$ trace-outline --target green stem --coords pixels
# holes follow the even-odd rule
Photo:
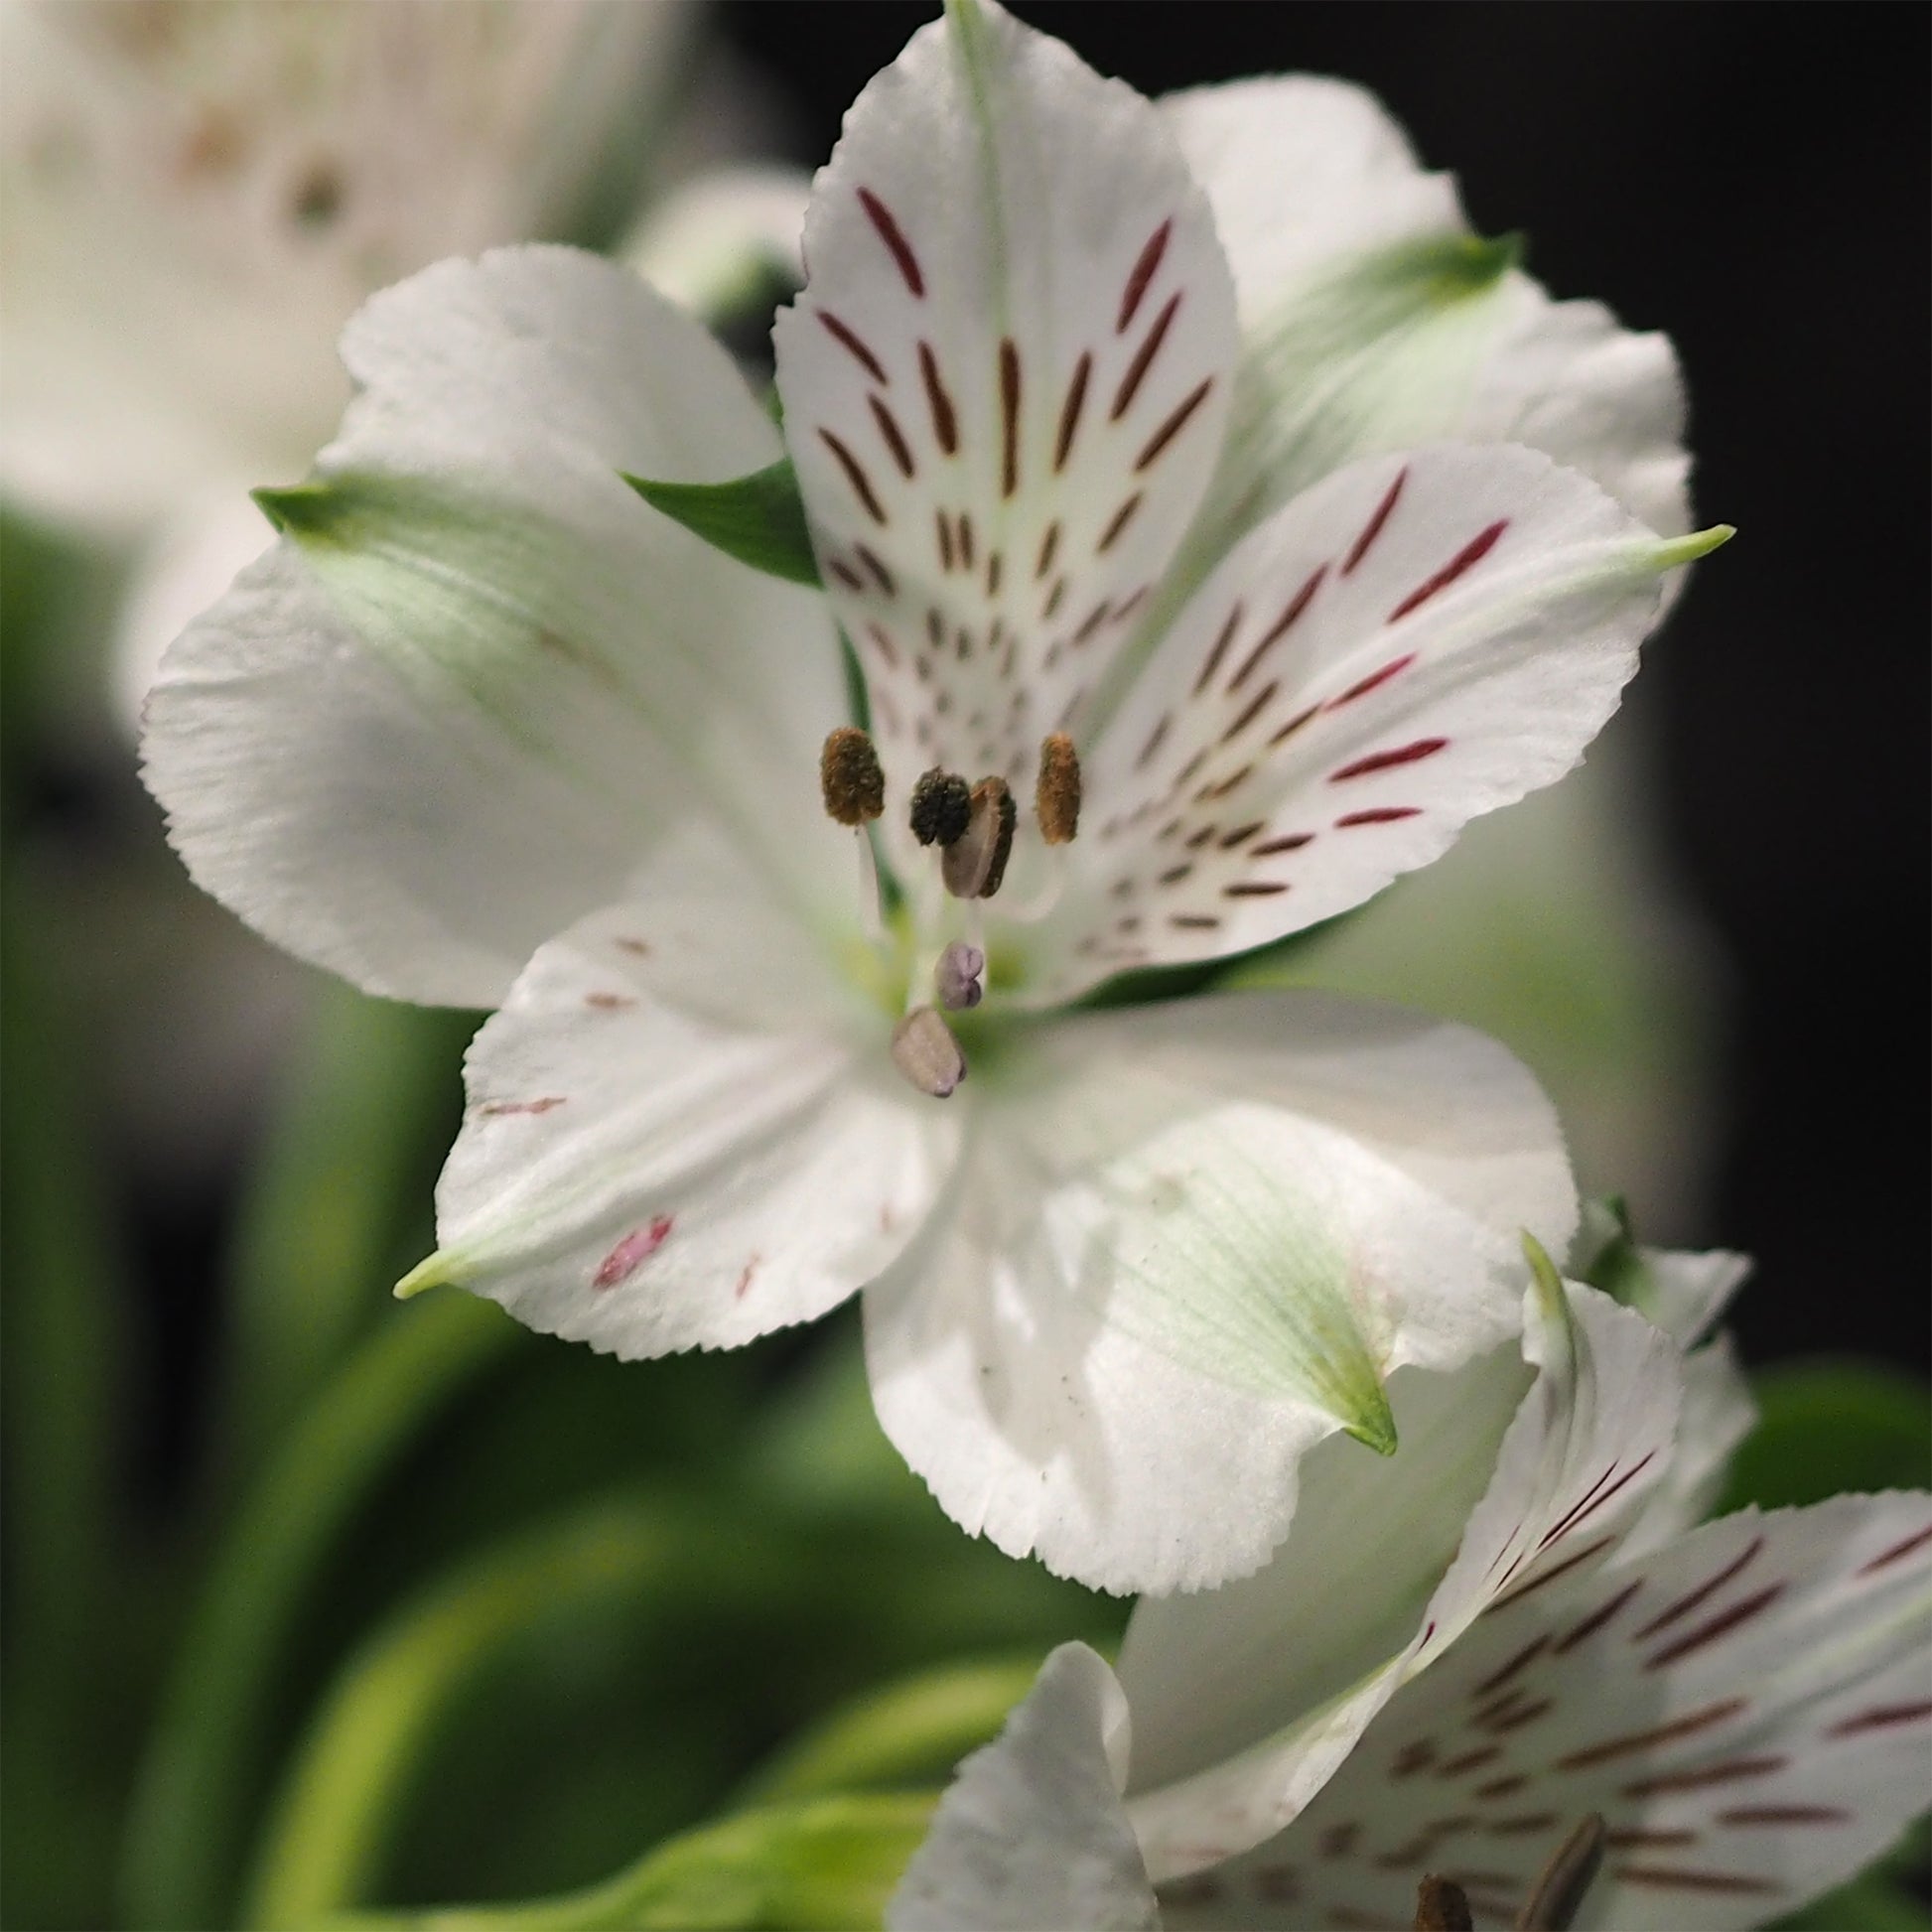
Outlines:
[[[959,1759],[997,1735],[1011,1710],[1030,1690],[1040,1662],[1036,1653],[1022,1657],[942,1666],[868,1693],[794,1741],[754,1777],[741,1795],[746,1803],[771,1804],[949,1776]]]
[[[428,1739],[442,1718],[501,1652],[547,1618],[605,1600],[675,1593],[718,1608],[751,1590],[760,1602],[788,1590],[794,1553],[748,1545],[748,1531],[720,1539],[715,1505],[649,1499],[601,1504],[501,1544],[426,1589],[364,1644],[337,1681],[275,1802],[241,1922],[254,1928],[294,1927],[353,1903],[372,1877],[393,1836]]]
[[[290,1414],[297,1414],[386,1304],[384,1290],[416,1256],[400,1245],[433,1181],[434,1165],[457,1126],[461,1048],[476,1016],[420,1010],[370,998],[332,982],[319,985],[303,1042],[291,1067],[239,1219],[229,1273],[230,1347],[225,1424],[216,1453],[232,1469],[251,1467]]]
[[[794,1808],[745,1813],[669,1841],[610,1882],[562,1897],[494,1907],[435,1908],[427,1911],[343,1913],[319,1922],[313,1932],[841,1932],[880,1924],[886,1902],[929,1825],[936,1792],[820,1799]]]
[[[445,1402],[521,1333],[504,1315],[470,1297],[451,1295],[391,1314],[299,1420],[234,1516],[181,1644],[138,1778],[124,1853],[122,1891],[126,1918],[146,1932],[222,1923],[241,1821],[246,1815],[267,1699],[307,1589],[341,1529],[362,1502],[371,1484]]]

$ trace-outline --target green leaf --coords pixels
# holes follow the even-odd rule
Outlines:
[[[1769,1932],[1932,1932],[1932,1918],[1924,1904],[1896,1884],[1875,1874],[1867,1874],[1819,1898],[1796,1913],[1777,1921]]]
[[[821,584],[793,468],[786,458],[768,468],[724,483],[708,484],[648,481],[624,474],[623,480],[647,502],[732,557],[781,579],[813,587]]]
[[[1754,1503],[1767,1508],[1807,1504],[1838,1493],[1932,1487],[1932,1393],[1917,1377],[1880,1364],[1846,1358],[1793,1363],[1754,1374],[1751,1388],[1760,1410],[1760,1423],[1735,1453],[1720,1513]]]

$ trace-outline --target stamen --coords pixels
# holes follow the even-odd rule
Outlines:
[[[854,828],[880,816],[884,810],[885,778],[881,762],[870,737],[857,727],[841,726],[832,731],[823,742],[820,764],[821,792],[827,814],[839,823]]]
[[[985,967],[985,952],[978,946],[956,940],[945,947],[935,967],[935,985],[941,1006],[951,1011],[969,1010],[978,1006],[984,996],[980,977]]]
[[[909,809],[909,825],[920,846],[952,847],[968,829],[972,804],[972,790],[962,776],[935,766],[922,774],[913,785]]]
[[[1575,1922],[1602,1861],[1606,1840],[1605,1822],[1600,1814],[1592,1813],[1586,1816],[1553,1855],[1536,1881],[1515,1922],[1515,1932],[1566,1932]]]
[[[1461,1887],[1451,1880],[1430,1873],[1420,1881],[1414,1925],[1416,1932],[1472,1932],[1473,1920],[1467,1897]]]
[[[1070,843],[1076,835],[1082,792],[1080,763],[1071,738],[1056,731],[1041,742],[1035,796],[1035,813],[1045,844],[1052,846]]]
[[[1017,808],[1004,778],[988,776],[972,789],[970,819],[964,833],[943,852],[941,871],[946,890],[959,898],[991,897],[999,891],[1011,853],[1017,820]]]
[[[891,1041],[892,1060],[914,1088],[933,1097],[947,1098],[967,1075],[966,1063],[958,1041],[933,1007],[921,1006],[906,1014],[896,1027]]]

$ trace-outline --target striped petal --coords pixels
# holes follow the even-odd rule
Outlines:
[[[1278,1840],[1162,1899],[1170,1927],[1409,1924],[1420,1876],[1433,1870],[1465,1886],[1479,1928],[1509,1926],[1542,1863],[1575,1820],[1597,1811],[1608,1825],[1607,1855],[1577,1925],[1628,1932],[1724,1932],[1778,1920],[1876,1858],[1925,1804],[1924,1768],[1932,1718],[1932,1497],[1840,1497],[1808,1509],[1726,1518],[1647,1557],[1507,1598],[1479,1621],[1449,1659],[1395,1698],[1315,1803]]]
[[[1072,884],[1050,919],[1029,938],[1030,998],[1062,1000],[1120,967],[1214,957],[1246,949],[1344,911],[1447,848],[1469,818],[1508,803],[1570,770],[1612,710],[1658,608],[1660,575],[1722,538],[1658,540],[1587,480],[1524,448],[1441,446],[1355,465],[1310,490],[1242,542],[1189,603],[1087,757],[1084,829],[1072,852]]]
[[[863,92],[815,189],[805,232],[808,287],[775,331],[786,430],[827,586],[864,666],[881,750],[899,798],[913,774],[934,763],[1031,786],[1039,738],[1071,719],[1179,542],[1221,445],[1235,345],[1232,288],[1208,210],[1157,109],[986,0],[959,0]]]

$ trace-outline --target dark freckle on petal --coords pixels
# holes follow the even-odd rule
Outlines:
[[[1097,546],[1097,554],[1106,554],[1124,531],[1138,509],[1143,499],[1142,492],[1137,491],[1122,504],[1105,530]]]
[[[935,437],[943,453],[948,456],[955,454],[958,447],[957,418],[951,398],[943,383],[935,356],[929,345],[922,340],[917,346],[917,354]]]
[[[1164,307],[1125,374],[1112,403],[1108,420],[1117,422],[1131,406],[1169,332],[1182,299],[1177,291]]]
[[[1395,607],[1386,621],[1395,622],[1453,583],[1489,553],[1508,526],[1505,518],[1491,524],[1473,539],[1446,565]]]
[[[1262,857],[1299,850],[1311,842],[1314,834],[1298,833],[1267,841],[1255,848],[1253,856]]]
[[[1010,498],[1016,491],[1018,481],[1018,419],[1021,396],[1021,368],[1017,346],[1010,337],[1001,341],[999,355],[999,372],[1002,418],[1002,495]]]
[[[885,526],[888,518],[875,493],[868,475],[844,442],[828,429],[820,426],[819,435],[839,463],[854,490],[875,522]]]
[[[896,595],[896,583],[885,563],[865,544],[857,544],[854,551],[884,594],[890,598]]]
[[[634,997],[602,991],[595,991],[585,996],[585,1006],[603,1012],[614,1012],[634,1009],[638,1003]]]
[[[828,567],[835,578],[846,588],[855,593],[863,591],[865,583],[860,576],[841,560],[835,558],[828,561]]]
[[[1367,555],[1369,549],[1386,524],[1402,492],[1408,474],[1406,465],[1398,474],[1346,556],[1340,574],[1350,576]]]
[[[890,382],[888,373],[868,345],[839,318],[821,309],[816,312],[822,325],[865,368],[874,380],[884,385]]]
[[[1181,863],[1160,874],[1157,882],[1164,886],[1175,885],[1185,880],[1193,870],[1191,863]]]
[[[1056,615],[1067,589],[1067,579],[1062,575],[1053,584],[1041,611],[1042,621],[1049,621]]]
[[[915,466],[911,452],[896,419],[883,399],[876,395],[870,395],[868,400],[876,422],[896,464],[903,477],[909,480],[915,475]]]
[[[593,1289],[604,1290],[618,1286],[626,1280],[661,1247],[672,1230],[673,1216],[661,1213],[652,1219],[647,1226],[632,1230],[618,1243],[596,1271],[592,1283]]]
[[[1164,256],[1172,234],[1173,221],[1171,216],[1155,229],[1132,268],[1124,288],[1116,326],[1117,335],[1124,334],[1131,325]]]
[[[1154,434],[1136,459],[1134,469],[1137,474],[1145,471],[1154,463],[1180,432],[1212,389],[1214,378],[1210,376],[1202,381],[1176,408]]]
[[[1171,926],[1181,929],[1207,930],[1217,928],[1221,921],[1216,916],[1197,914],[1171,915],[1169,922]]]
[[[1201,666],[1192,688],[1194,696],[1200,694],[1213,678],[1242,621],[1244,606],[1238,599],[1232,606],[1222,627]]]
[[[1055,519],[1048,524],[1044,533],[1037,557],[1035,574],[1035,581],[1044,581],[1051,567],[1060,537],[1061,528],[1059,520]]]
[[[615,943],[619,949],[637,957],[649,957],[652,950],[647,942],[640,938],[626,936],[618,938]]]

